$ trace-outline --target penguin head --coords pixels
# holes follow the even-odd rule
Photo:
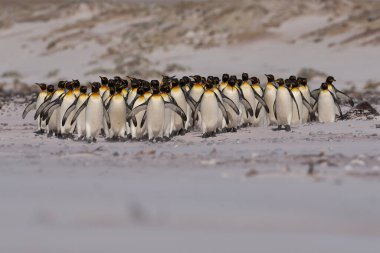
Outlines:
[[[188,76],[183,76],[182,79],[185,83],[185,85],[190,83],[191,80],[190,79]]]
[[[153,91],[158,89],[159,91],[159,81],[157,80],[152,80],[150,84],[152,88],[152,92]],[[158,93],[154,93],[152,94],[156,94]]]
[[[241,84],[242,86],[243,80],[239,79],[238,78],[237,83],[240,88]]]
[[[177,87],[179,84],[179,80],[176,78],[175,78],[171,80],[171,83],[172,87]]]
[[[268,83],[276,81],[275,80],[275,79],[273,75],[271,74],[266,74],[265,76],[267,77]]]
[[[194,79],[193,80],[197,83],[201,83],[202,81],[202,77],[199,75],[194,75],[196,76],[189,76]]]
[[[121,82],[122,80],[120,76],[114,76],[114,80]]]
[[[141,86],[137,88],[137,93],[140,97],[141,96],[145,93],[144,87]]]
[[[205,77],[201,77],[201,83],[204,84],[207,82],[206,78]]]
[[[209,82],[207,81],[205,85],[206,89],[212,89],[214,87],[213,82]]]
[[[299,82],[299,84],[303,86],[307,86],[307,82],[308,84],[307,79],[308,78],[301,78]]]
[[[120,85],[124,88],[127,88],[128,86],[128,81],[124,79],[121,79]]]
[[[297,77],[293,75],[292,74],[289,78],[289,80],[293,81],[291,82],[296,82],[297,81]]]
[[[107,79],[109,78],[105,77],[99,76],[101,80],[101,84],[103,85],[107,85],[109,80]]]
[[[80,93],[82,94],[86,94],[87,92],[87,87],[85,86],[81,86],[80,89]]]
[[[208,76],[206,82],[206,83],[211,82],[209,83],[214,83],[214,77],[212,76]]]
[[[179,82],[179,85],[182,87],[186,86],[186,80],[185,82],[184,78],[181,78]]]
[[[258,78],[254,76],[255,77],[251,77],[250,79],[253,85],[254,84],[260,84],[260,82],[259,78]]]
[[[48,85],[47,87],[47,91],[51,93],[52,92],[54,91],[54,85]]]
[[[285,84],[284,79],[280,78],[276,80],[276,82],[281,88],[281,86],[285,86]]]
[[[321,86],[321,90],[328,90],[328,84],[326,83],[322,83]]]
[[[99,91],[99,85],[96,83],[92,83],[91,86],[91,92],[94,93],[98,93]]]
[[[112,88],[116,86],[117,85],[117,81],[113,79],[109,79],[108,82],[107,86],[110,88]]]
[[[78,89],[80,86],[80,81],[78,80],[73,80],[72,83],[74,89]]]
[[[243,73],[242,76],[242,80],[243,82],[247,82],[249,79],[249,75],[247,73]]]
[[[290,79],[285,79],[285,83],[286,87],[288,87],[290,90],[292,87],[292,83]]]
[[[237,79],[237,76],[236,75],[232,75],[231,74],[230,79],[234,79],[236,83]]]
[[[47,85],[44,83],[36,83],[36,85],[38,85],[41,90],[41,91],[45,91],[47,89]]]
[[[68,90],[73,90],[73,82],[68,82],[65,84],[65,88]]]
[[[115,87],[114,92],[117,91],[115,92],[119,94],[122,93],[123,87],[119,85]],[[110,91],[111,93],[111,88]]]
[[[229,78],[229,74],[223,74],[222,78],[222,82],[227,83],[230,77]]]
[[[58,84],[58,88],[60,89],[64,89],[65,87],[65,85],[67,81],[59,81]]]
[[[327,85],[328,84],[331,84],[335,81],[337,80],[333,77],[332,76],[328,76],[326,80]]]
[[[132,78],[134,79],[131,79],[131,85],[132,89],[136,88],[140,87],[139,86],[136,79]]]
[[[164,85],[162,85],[160,89],[161,92],[164,93],[170,93],[170,85],[166,84]]]
[[[144,81],[140,87],[142,87],[144,92],[149,92],[151,89],[150,83],[148,81]]]
[[[220,81],[219,77],[214,77],[214,84],[217,85],[221,82]]]
[[[115,93],[115,87],[110,87],[109,89],[109,93],[110,95],[114,95]]]
[[[228,85],[233,86],[233,88],[236,84],[236,79],[232,78],[232,75],[228,81]]]

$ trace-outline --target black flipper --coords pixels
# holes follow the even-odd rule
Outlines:
[[[313,110],[310,104],[303,95],[301,91],[300,93],[302,98],[303,104],[308,110],[309,112],[313,112],[311,111]]]
[[[71,112],[75,110],[77,102],[79,98],[79,95],[73,103],[66,111],[64,114],[62,121],[62,126],[64,126],[67,120],[67,119],[71,113]]]
[[[269,112],[269,108],[266,103],[264,99],[255,91],[253,87],[252,88],[252,89],[254,93],[255,97],[262,106],[264,106],[265,109],[268,114]]]
[[[52,93],[50,96],[46,97],[44,101],[39,107],[38,109],[37,107],[37,110],[34,116],[34,120],[36,120],[38,117],[46,107],[47,106],[48,106],[51,101],[51,99],[53,95]]]
[[[47,112],[44,116],[45,117],[41,117],[42,120],[46,120],[46,124],[49,124],[50,119],[53,113],[60,105],[61,104],[57,103],[55,104],[49,108],[49,110]]]
[[[353,99],[343,92],[339,90],[333,85],[332,85],[335,91],[336,96],[338,100],[337,100],[340,104],[342,103],[346,103],[350,104],[351,107],[355,106],[354,105]]]
[[[174,103],[164,101],[165,107],[166,108],[167,108],[173,111],[179,115],[182,119],[183,121],[187,121],[187,118],[185,113],[184,112],[179,106],[174,104]]]
[[[223,102],[229,105],[234,111],[238,116],[239,114],[239,110],[236,104],[229,98],[222,93],[221,92],[222,96]]]
[[[311,97],[315,99],[317,102],[320,91],[320,88],[319,88],[317,89],[316,89],[310,92]]]
[[[226,110],[223,104],[220,100],[217,94],[214,91],[214,94],[217,100],[219,109],[221,110],[222,114],[226,121],[227,126],[229,123],[228,115]]]
[[[108,110],[112,99],[114,95],[110,95],[104,102],[106,110]]]
[[[104,102],[103,105],[103,109],[104,117],[105,117],[108,128],[109,130],[111,127],[111,123],[109,114],[105,107]]]
[[[127,122],[129,118],[129,120],[138,113],[147,109],[148,104],[146,100],[146,102],[136,107],[131,111],[127,117]]]
[[[344,116],[342,114],[341,107],[340,107],[338,99],[337,99],[331,91],[329,91],[334,100],[334,102],[336,105],[338,109],[340,116],[340,117]]]
[[[255,112],[255,117],[256,119],[259,115],[262,108],[262,104],[257,104]]]
[[[26,116],[31,110],[36,109],[36,100],[31,101],[29,104],[28,104],[23,112],[22,117],[22,119],[25,119]]]
[[[140,124],[140,128],[142,128],[145,123],[147,116],[147,111],[145,111],[141,122]]]
[[[289,93],[290,93],[291,98],[292,98],[296,105],[299,118],[300,120],[301,118],[299,110],[299,107],[295,98],[291,90],[288,89],[290,88],[287,88]],[[301,91],[300,93],[302,94]]]
[[[198,113],[200,108],[201,102],[203,98],[204,93],[203,93],[200,98],[198,102],[195,105],[195,110],[193,112],[192,117],[193,121],[193,125],[195,125],[195,121],[198,120]]]
[[[79,108],[76,112],[70,124],[73,125],[79,115],[84,108],[86,107],[91,96],[91,94]]]
[[[241,102],[243,105],[246,111],[247,115],[248,118],[248,114],[251,116],[253,116],[254,113],[253,112],[252,106],[250,104],[244,97],[245,96],[242,96],[241,101]]]

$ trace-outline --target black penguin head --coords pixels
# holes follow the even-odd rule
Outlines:
[[[182,78],[181,80],[180,78],[179,85],[182,87],[186,86],[186,81]]]
[[[115,87],[110,87],[109,90],[110,95],[114,95],[115,93]]]
[[[47,85],[44,83],[36,83],[36,85],[38,85],[41,90],[41,91],[45,91],[47,89]]]
[[[232,75],[231,74],[230,79],[234,79],[236,83],[237,79],[237,76],[236,75]]]
[[[145,93],[144,87],[141,86],[137,88],[137,94],[141,96],[142,95]]]
[[[47,87],[47,91],[51,93],[52,92],[54,91],[54,85],[48,85]]]
[[[267,77],[268,83],[270,82],[274,82],[275,80],[274,76],[271,74],[266,74],[265,76]]]
[[[179,80],[177,78],[173,78],[171,81],[172,88],[173,87],[177,87],[179,84]]]
[[[98,93],[99,91],[99,87],[98,83],[94,82],[96,83],[92,83],[91,86],[91,92],[94,93]]]
[[[292,88],[292,83],[290,79],[286,79],[285,82],[286,87],[290,88],[288,89]]]
[[[109,80],[107,79],[109,78],[105,77],[99,76],[101,80],[101,84],[103,85],[107,85]]]
[[[249,75],[247,73],[243,73],[242,76],[242,81],[247,82],[249,79]]]
[[[78,80],[73,80],[72,83],[74,89],[76,89],[80,87],[80,81]]]
[[[206,89],[212,89],[214,85],[213,86],[213,82],[209,82],[207,81],[205,85]]]
[[[255,77],[251,77],[250,79],[253,85],[254,84],[260,84],[260,82],[259,78],[258,78],[254,76]]]
[[[289,78],[292,82],[296,82],[297,81],[297,77],[293,75],[292,74]]]
[[[86,94],[87,92],[87,87],[85,86],[81,86],[80,89],[80,93],[82,94]]]
[[[237,83],[240,88],[241,84],[242,86],[243,80],[239,79],[238,78]]]
[[[101,85],[99,82],[93,82],[91,86],[93,86],[97,88],[98,89],[100,89]]]
[[[214,84],[217,85],[221,82],[220,81],[219,77],[214,77]]]
[[[128,86],[128,81],[124,79],[121,80],[121,85],[123,88],[127,88]]]
[[[152,90],[152,91],[156,90],[157,91],[158,90],[159,92],[159,85],[160,85],[158,80],[152,80],[150,84],[151,84]],[[158,93],[154,93],[152,94],[156,94]]]
[[[108,82],[107,86],[110,88],[114,88],[117,84],[118,85],[117,81],[113,79],[109,79]]]
[[[233,86],[237,85],[236,84],[236,79],[232,78],[232,75],[228,81],[228,85]]]
[[[65,85],[67,81],[59,81],[58,84],[58,88],[60,89],[64,89],[65,87]]]
[[[227,83],[229,79],[229,74],[223,74],[222,78],[222,82]]]
[[[189,77],[193,78],[194,82],[197,83],[201,83],[202,81],[202,77],[199,75],[194,75],[196,76],[191,76]]]
[[[170,91],[170,86],[168,85],[162,85],[160,89],[162,93],[170,93],[171,89]]]
[[[299,84],[303,86],[307,86],[307,78],[301,78],[299,82]]]
[[[122,86],[118,85],[117,87],[116,85],[115,91],[120,94],[122,92],[123,88]]]
[[[281,78],[280,78],[276,80],[276,83],[280,86],[284,86],[285,84],[284,80]]]
[[[138,84],[136,79],[131,79],[131,85],[132,89],[140,87],[139,86],[139,84]]]
[[[321,90],[328,90],[328,84],[326,83],[322,83],[321,86]]]
[[[120,76],[116,76],[115,75],[114,80],[119,81],[121,82],[122,80]]]
[[[148,81],[144,81],[142,85],[139,87],[142,87],[144,92],[149,92],[151,89],[150,83]]]
[[[185,85],[190,83],[191,80],[190,79],[188,76],[183,76],[182,79],[185,83]]]
[[[73,90],[73,82],[68,82],[65,84],[65,88],[68,90]]]
[[[327,85],[328,84],[332,84],[335,80],[336,81],[334,77],[330,76],[328,76],[326,80]]]
[[[208,76],[206,82],[206,83],[210,83],[208,82],[213,83],[214,83],[214,77],[212,76]]]

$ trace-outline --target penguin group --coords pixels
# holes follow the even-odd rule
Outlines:
[[[122,78],[117,76],[112,79],[105,77],[100,77],[100,82],[92,82],[85,86],[77,80],[58,82],[56,86],[39,83],[40,92],[26,107],[23,113],[23,118],[35,108],[34,118],[37,122],[37,133],[41,134],[46,133],[49,137],[54,135],[60,138],[68,137],[95,142],[97,137],[101,135],[110,140],[147,140],[155,142],[169,140],[172,136],[183,135],[193,129],[201,130],[203,138],[212,137],[221,132],[236,132],[240,127],[255,126],[275,126],[274,130],[283,130],[290,131],[291,127],[316,120],[326,123],[337,121],[337,114],[342,115],[341,104],[354,105],[352,99],[334,86],[335,77],[329,76],[319,89],[311,91],[306,78],[291,76],[287,79],[280,78],[276,79],[272,74],[266,75],[267,81],[263,87],[259,78],[243,73],[239,79],[236,75],[223,74],[221,79],[215,76],[204,77],[199,75],[185,76],[179,79],[175,77],[163,76],[161,81],[157,80],[149,81],[132,77]]]

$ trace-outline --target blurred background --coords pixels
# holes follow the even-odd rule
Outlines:
[[[380,58],[380,0],[315,0],[311,1],[293,0],[259,0],[255,1],[239,0],[230,1],[212,0],[208,1],[154,0],[28,0],[0,0],[0,91],[28,91],[34,82],[54,83],[59,80],[80,79],[82,83],[98,80],[98,76],[131,75],[143,78],[160,78],[161,74],[178,75],[190,74],[220,75],[226,72],[240,75],[243,71],[264,78],[264,74],[272,73],[279,77],[296,74],[311,78],[312,87],[319,86],[323,78],[329,74],[335,76],[341,89],[375,89],[379,86],[380,70],[378,62]]]

